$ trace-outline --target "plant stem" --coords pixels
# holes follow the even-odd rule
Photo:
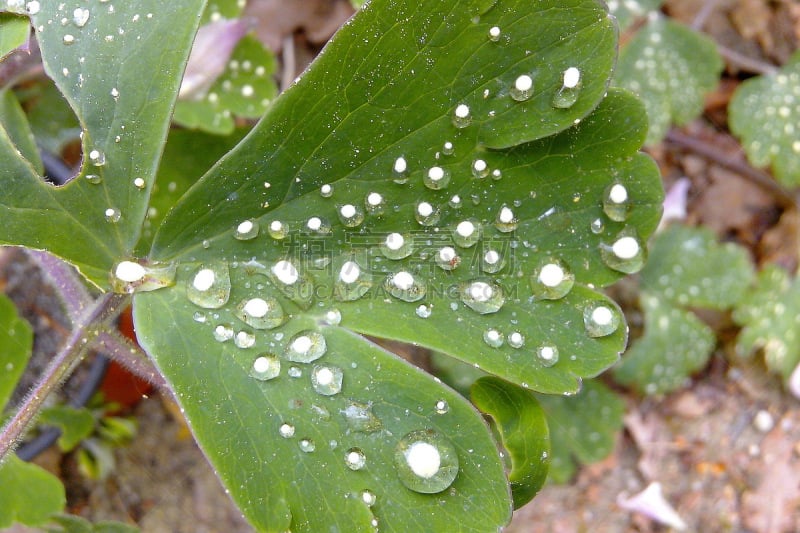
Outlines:
[[[90,351],[92,342],[99,334],[101,330],[116,318],[119,313],[126,307],[130,298],[129,296],[112,293],[106,293],[99,298],[81,314],[80,319],[75,322],[73,330],[65,344],[51,361],[38,382],[23,401],[19,409],[0,432],[0,462],[11,451],[26,429],[40,411],[47,397],[71,372],[77,363]]]
[[[129,371],[138,377],[161,389],[166,389],[166,381],[151,363],[144,352],[135,344],[130,342],[116,332],[109,330],[100,333],[95,343],[95,348],[100,349],[106,355],[123,366]]]
[[[765,62],[748,57],[734,50],[721,45],[717,43],[717,48],[721,56],[730,64],[741,70],[763,75],[769,75],[777,73],[779,69],[775,66]]]

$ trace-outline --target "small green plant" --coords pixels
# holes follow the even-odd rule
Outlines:
[[[7,9],[31,17],[46,70],[77,116],[82,132],[83,164],[77,177],[60,188],[44,182],[28,124],[8,87],[0,146],[2,243],[47,250],[72,264],[103,295],[77,317],[74,333],[33,396],[50,388],[101,334],[122,306],[132,301],[138,337],[179,401],[197,439],[240,508],[258,530],[275,531],[448,530],[454,520],[475,531],[494,531],[509,521],[511,508],[532,498],[546,477],[550,445],[542,412],[531,392],[570,393],[615,362],[627,339],[621,310],[597,289],[643,267],[646,241],[658,222],[662,193],[656,165],[639,151],[647,130],[643,107],[630,93],[608,88],[616,53],[615,23],[595,1],[528,2],[476,0],[453,3],[373,1],[339,32],[312,67],[280,97],[269,102],[248,83],[239,88],[240,117],[267,108],[263,120],[178,200],[157,227],[145,228],[154,188],[169,189],[158,169],[181,77],[203,7],[202,1],[121,3],[7,2]],[[498,377],[479,380],[471,392],[476,405],[494,418],[513,464],[507,477],[493,437],[478,411],[459,394],[364,338],[362,333],[411,342],[441,351]],[[6,453],[38,406],[31,401],[5,426],[2,452]],[[207,111],[213,88],[175,109],[182,124]]]

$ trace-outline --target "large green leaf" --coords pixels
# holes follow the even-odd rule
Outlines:
[[[619,24],[620,30],[625,30],[637,19],[647,16],[659,8],[663,4],[663,0],[610,0],[606,2],[610,12],[615,16]]]
[[[8,455],[0,465],[0,528],[6,528],[18,523],[33,526],[41,525],[47,522],[51,515],[63,511],[66,503],[65,490],[59,479],[55,476],[36,465],[24,462],[12,453]]]
[[[408,2],[374,0],[351,21],[296,84],[275,101],[260,124],[187,193],[167,217],[155,238],[149,260],[177,266],[175,286],[133,297],[137,334],[176,392],[199,441],[244,513],[261,530],[369,530],[373,514],[386,531],[449,531],[457,517],[469,513],[468,530],[496,530],[508,517],[510,498],[497,451],[478,415],[458,395],[350,331],[412,341],[450,354],[524,387],[560,392],[577,390],[581,378],[599,373],[615,361],[627,338],[619,309],[595,289],[643,266],[644,241],[658,222],[662,193],[655,164],[638,152],[646,131],[643,108],[631,94],[614,90],[604,99],[615,52],[615,28],[599,2],[516,1]],[[401,441],[409,432],[421,439],[431,427],[455,447],[460,467],[451,487],[435,496],[419,493],[420,483],[397,481],[415,455]],[[345,463],[350,446],[363,450],[369,466],[352,474]],[[367,488],[379,496],[375,507],[345,496]],[[296,427],[293,439],[280,437],[282,423]],[[451,246],[461,260],[436,255]],[[492,249],[505,265],[484,261]],[[451,471],[443,461],[432,479]],[[357,417],[357,429],[347,425],[347,417]],[[520,93],[529,78],[532,94]]]
[[[32,328],[24,319],[20,318],[12,301],[3,294],[0,294],[0,368],[4,368],[0,375],[0,413],[4,409],[24,371],[31,354],[33,338]]]
[[[661,141],[672,123],[683,125],[696,118],[703,110],[705,94],[717,87],[723,63],[714,43],[711,39],[669,19],[661,17],[651,21],[636,34],[621,52],[614,84],[636,92],[644,101],[650,122],[647,138],[647,144],[653,144]]]
[[[43,166],[30,127],[23,110],[13,91],[9,90],[0,91],[0,125],[5,129],[9,136],[11,142],[39,173],[43,173]]]
[[[739,137],[751,163],[756,166],[771,166],[776,178],[788,187],[800,186],[800,111],[800,51],[778,72],[753,78],[742,83],[736,91],[729,105],[730,128]]]
[[[0,214],[3,220],[0,243],[19,245],[48,250],[76,264],[91,281],[100,286],[107,286],[109,271],[115,260],[132,252],[146,212],[148,196],[169,122],[169,115],[203,4],[202,0],[163,3],[159,0],[136,0],[87,6],[78,0],[68,0],[61,2],[29,2],[28,6],[46,70],[75,111],[83,127],[84,165],[79,177],[63,187],[56,188],[42,181],[30,163],[18,155],[5,130],[0,132]]]
[[[30,30],[29,22],[25,18],[8,13],[0,13],[0,59],[2,59],[18,47],[24,44],[28,38]]]

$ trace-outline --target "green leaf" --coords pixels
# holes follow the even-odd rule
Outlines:
[[[33,335],[32,329],[28,323],[19,316],[13,302],[3,294],[0,294],[0,368],[4,368],[0,375],[0,413],[5,407],[26,367],[32,351]]]
[[[64,488],[58,478],[36,465],[24,462],[11,452],[0,465],[0,528],[7,528],[18,522],[24,525],[33,526],[41,525],[47,522],[51,515],[63,511],[66,501]]]
[[[56,522],[57,526],[49,526],[47,529],[48,533],[136,533],[140,531],[139,528],[115,521],[101,521],[92,523],[81,517],[74,515],[61,515],[52,518],[52,522]]]
[[[800,182],[800,106],[800,53],[795,53],[786,65],[776,73],[754,77],[742,83],[735,92],[728,108],[731,131],[740,139],[750,162],[757,167],[771,166],[775,177],[787,187],[797,187]]]
[[[146,213],[148,196],[168,126],[170,113],[202,5],[202,0],[164,3],[158,0],[139,0],[87,7],[76,0],[62,2],[40,2],[39,9],[31,18],[42,53],[45,69],[65,96],[84,127],[83,143],[84,165],[80,175],[66,186],[57,188],[43,182],[29,163],[19,157],[5,130],[0,131],[0,213],[4,222],[0,235],[0,243],[19,245],[48,250],[75,264],[89,280],[102,287],[108,286],[108,273],[116,260],[131,253]],[[137,177],[145,181],[142,189],[133,184]],[[52,24],[52,20],[63,20],[67,24]],[[97,179],[87,180],[87,175],[97,175]],[[169,34],[169,45],[163,40]]]
[[[620,31],[627,29],[636,19],[644,17],[659,9],[663,3],[663,0],[611,0],[607,2],[610,13],[617,19]]]
[[[82,441],[88,437],[93,433],[95,426],[95,418],[89,410],[84,408],[76,408],[63,405],[48,408],[43,410],[38,420],[40,424],[55,426],[61,429],[61,434],[58,440],[58,444],[61,450],[66,452],[70,451]]]
[[[723,63],[713,41],[707,37],[666,18],[657,18],[643,27],[621,52],[615,77],[615,84],[637,93],[644,101],[650,122],[646,144],[655,144],[663,139],[671,124],[683,125],[697,117],[703,110],[705,95],[717,86]]]
[[[547,417],[551,444],[550,479],[557,483],[567,483],[576,470],[576,462],[587,464],[601,460],[611,453],[617,436],[622,427],[624,410],[624,401],[599,381],[586,380],[580,393],[574,396],[566,396],[536,395]]]
[[[742,300],[734,311],[733,319],[743,327],[737,339],[736,351],[741,357],[751,356],[758,350],[763,351],[767,367],[787,380],[800,362],[800,338],[798,334],[800,322],[800,283],[797,278],[791,279],[784,269],[774,266],[767,266],[759,274],[755,285]]]
[[[217,323],[234,323],[229,310],[222,310],[218,319],[201,325],[186,311],[186,295],[178,289],[137,294],[134,317],[143,343],[173,387],[195,434],[240,508],[258,530],[323,531],[334,527],[342,531],[369,531],[374,518],[385,531],[446,531],[466,512],[472,518],[463,531],[494,531],[511,517],[503,467],[485,425],[473,408],[458,394],[384,350],[337,326],[318,326],[324,315],[297,318],[280,334],[260,337],[257,346],[245,349],[213,339],[209,331]],[[446,457],[458,457],[458,474],[451,485],[445,480],[432,486],[443,491],[432,495],[410,489],[401,480],[397,451],[407,434],[431,429],[441,436],[442,474],[448,473]],[[325,338],[325,355],[311,364],[297,363],[270,354],[282,354],[286,338],[311,328]],[[335,378],[341,372],[341,388],[326,384],[326,378]],[[366,463],[359,469],[359,449]],[[265,368],[259,375],[255,369],[264,362]],[[370,497],[366,489],[377,499],[370,508]],[[158,326],[169,319],[170,329]],[[273,369],[280,374],[267,380]]]
[[[254,36],[245,36],[237,45],[224,72],[199,99],[187,100],[180,100],[175,108],[174,121],[180,125],[226,136],[234,131],[235,125],[234,117],[256,118],[261,116],[277,93],[277,88],[271,77],[275,69],[275,58]]]
[[[684,386],[689,376],[705,366],[715,346],[716,339],[713,331],[692,313],[674,306],[660,297],[643,291],[640,300],[645,319],[645,329],[643,337],[635,341],[623,358],[621,364],[615,367],[613,371],[615,380],[650,395],[667,393]]]
[[[41,80],[34,84],[17,90],[17,96],[25,108],[30,126],[37,144],[53,154],[61,154],[63,149],[66,145],[79,139],[81,129],[78,120],[66,101],[55,85],[51,80]]]
[[[674,305],[723,310],[731,308],[741,299],[754,277],[754,271],[747,250],[733,243],[719,244],[713,232],[705,228],[694,228],[678,225],[673,225],[655,237],[651,246],[649,261],[641,273],[641,288],[651,294],[657,294]]]
[[[486,377],[478,380],[471,389],[471,399],[481,411],[493,417],[501,434],[503,444],[511,458],[512,466],[509,476],[515,508],[519,508],[534,498],[546,480],[549,467],[550,445],[548,428],[544,413],[533,393],[494,377]]]
[[[14,93],[9,90],[0,91],[0,123],[7,132],[11,141],[21,154],[39,173],[43,173],[44,170],[31,129],[24,112]]]
[[[0,13],[0,61],[14,50],[25,43],[29,37],[30,29],[30,24],[27,18],[7,13]]]

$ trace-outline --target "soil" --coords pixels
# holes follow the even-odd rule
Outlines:
[[[694,377],[691,386],[661,398],[644,398],[620,389],[627,403],[624,431],[619,434],[613,453],[601,462],[583,467],[570,485],[547,485],[530,504],[517,511],[507,532],[655,532],[671,530],[659,522],[625,508],[620,504],[655,481],[690,531],[784,533],[800,531],[800,403],[758,364],[734,360],[728,321],[723,318],[715,323],[721,342],[708,367]],[[78,475],[74,458],[49,452],[37,460],[62,476],[67,485],[70,511],[93,520],[114,519],[140,526],[143,532],[251,531],[220,485],[167,395],[156,393],[132,408],[140,429],[131,445],[116,451],[116,467],[108,480],[92,482]],[[687,222],[709,226],[723,239],[747,246],[757,264],[778,263],[794,272],[798,256],[798,212],[764,172],[748,167],[738,145],[726,132],[725,108],[736,85],[755,72],[737,61],[730,61],[720,89],[708,97],[705,116],[682,128],[649,153],[659,162],[667,189],[681,176],[690,179]],[[703,16],[702,29],[727,48],[765,64],[783,64],[800,41],[800,4],[789,0],[720,0],[713,2],[670,0],[663,10],[689,25]],[[251,16],[272,21],[260,27],[260,36],[282,56],[285,80],[292,80],[330,34],[351,12],[344,0],[282,1],[262,0],[249,7]],[[44,303],[29,310],[35,321],[55,325],[62,334],[66,327],[63,317],[49,317]],[[53,352],[53,341],[37,338],[37,351]],[[404,346],[405,353],[424,363],[426,353]]]

